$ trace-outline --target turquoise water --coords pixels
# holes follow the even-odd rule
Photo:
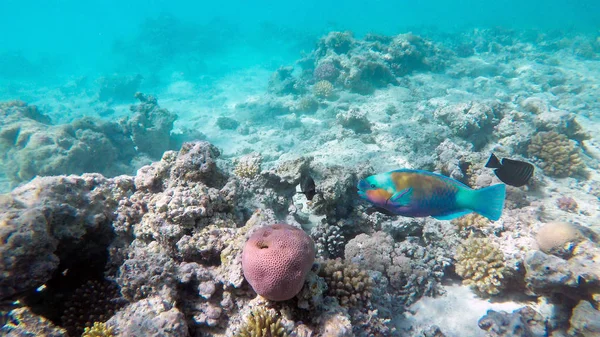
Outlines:
[[[233,58],[228,62],[231,67],[242,67],[267,61],[277,56],[290,63],[300,51],[311,47],[311,42],[296,39],[318,36],[329,30],[350,30],[359,36],[366,33],[398,34],[409,30],[431,29],[446,32],[473,28],[500,27],[512,29],[534,29],[594,33],[599,29],[600,4],[594,1],[504,1],[492,2],[470,1],[360,1],[339,2],[331,1],[280,2],[264,1],[230,1],[226,3],[171,1],[27,1],[5,0],[0,5],[0,53],[16,53],[21,56],[16,60],[3,60],[1,77],[26,77],[40,81],[57,76],[97,74],[117,70],[121,71],[118,54],[115,54],[115,42],[123,40],[128,41],[138,34],[144,22],[164,14],[172,15],[178,24],[193,29],[225,30],[224,35],[208,37],[208,45],[199,47],[189,53],[219,53],[220,48],[233,48],[248,45],[256,55],[249,60]],[[190,40],[182,35],[174,37],[173,44],[183,46]],[[134,42],[124,42],[127,48],[135,48]],[[291,30],[301,36],[285,34]],[[264,29],[264,25],[271,25],[272,29]],[[143,64],[147,60],[138,60]]]

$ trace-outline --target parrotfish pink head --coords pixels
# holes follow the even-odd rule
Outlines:
[[[458,181],[445,176],[430,172],[418,170],[402,169],[370,176],[360,181],[357,186],[359,196],[376,206],[384,209],[394,214],[411,217],[423,217],[430,216],[442,220],[450,220],[472,212],[476,212],[492,220],[497,220],[501,217],[505,196],[505,185],[499,184],[478,190],[474,190]]]

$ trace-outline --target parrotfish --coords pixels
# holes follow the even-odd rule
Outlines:
[[[505,184],[498,184],[476,190],[452,178],[427,171],[406,169],[400,169],[389,172],[373,175],[359,181],[357,186],[359,196],[377,207],[382,208],[394,214],[409,217],[424,217],[431,216],[440,220],[450,220],[474,212],[494,221],[501,217],[505,199]]]

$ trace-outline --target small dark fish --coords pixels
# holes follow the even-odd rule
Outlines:
[[[317,192],[316,191],[316,187],[313,178],[308,175],[304,176],[306,177],[303,177],[300,184],[301,190],[299,193],[305,194],[306,198],[310,201],[313,199]]]
[[[501,161],[492,153],[485,167],[494,169],[495,175],[503,182],[508,185],[519,187],[525,185],[533,175],[534,171],[534,166],[531,164],[526,162],[504,158]]]

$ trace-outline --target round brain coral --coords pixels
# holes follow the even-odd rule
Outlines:
[[[242,266],[244,275],[246,279],[258,294],[270,300],[281,301],[290,299],[299,293],[315,259],[315,246],[313,241],[303,230],[287,224],[276,224],[260,228],[252,234],[246,243],[242,253]]]

